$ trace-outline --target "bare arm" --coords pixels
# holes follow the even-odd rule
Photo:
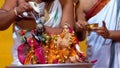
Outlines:
[[[76,6],[76,10],[77,22],[75,24],[75,31],[77,36],[80,41],[84,40],[86,36],[86,33],[85,26],[87,23],[86,19],[85,18],[85,13],[84,9],[85,11],[84,7],[85,9],[85,4],[83,0],[79,0]]]
[[[5,0],[5,2],[0,11],[0,30],[4,30],[7,29],[12,24],[13,21],[15,21],[15,19],[17,18],[17,15],[19,15],[22,14],[24,11],[30,11],[32,9],[29,4],[26,2],[25,1],[22,1],[22,0],[20,1],[21,3],[19,3],[19,6],[17,6],[17,0]],[[17,11],[15,12],[15,11]],[[22,2],[21,1],[22,1]],[[16,14],[17,13],[17,14]]]
[[[4,30],[8,28],[14,20],[15,20],[16,16],[13,9],[16,5],[16,0],[6,0],[4,4],[0,10],[0,22],[1,20],[0,25],[0,30]]]
[[[79,0],[79,2],[76,8],[77,21],[75,25],[76,35],[78,35],[79,40],[81,40],[81,41],[85,39],[86,37],[86,26],[88,23],[86,19],[86,14],[93,6],[97,1],[98,0]]]
[[[117,41],[120,41],[120,30],[116,30],[118,31],[109,31],[110,33],[110,39]]]
[[[65,23],[66,24],[67,23],[69,25],[73,28],[74,24],[74,10],[73,6],[74,8],[73,1],[74,0],[60,0],[60,1],[62,5],[62,11],[63,9],[62,13],[63,12],[60,26],[55,28],[45,27],[46,31],[47,32],[51,34],[58,34],[62,32],[62,29]]]
[[[85,4],[83,0],[79,0],[78,2],[79,2],[76,6],[76,12],[77,20],[86,21],[85,16],[85,5],[84,7]]]
[[[64,27],[62,26],[66,23],[69,24],[73,29],[74,23],[74,7],[73,0],[64,0],[64,2],[63,7],[63,12],[61,22],[61,26],[59,27]],[[62,1],[63,1],[63,0],[60,0]]]

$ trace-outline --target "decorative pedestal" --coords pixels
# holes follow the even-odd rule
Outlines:
[[[30,65],[19,65],[21,66],[16,65],[6,66],[6,68],[92,68],[92,64],[88,63],[72,63],[70,64],[44,64]]]

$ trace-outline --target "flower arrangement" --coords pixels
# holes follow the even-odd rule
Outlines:
[[[79,42],[72,28],[71,29],[68,25],[64,25],[62,33],[58,35],[49,35],[45,33],[38,29],[37,29],[30,31],[22,30],[18,32],[21,34],[21,39],[22,43],[18,48],[18,57],[21,63],[25,65],[28,64],[50,64],[67,63],[74,63],[85,62],[86,60],[86,58],[83,53],[80,49],[80,47],[78,43]],[[30,35],[28,36],[26,36],[26,32],[27,34],[29,31]]]

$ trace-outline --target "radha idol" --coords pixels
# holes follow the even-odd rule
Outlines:
[[[20,29],[22,28],[18,26],[19,24],[19,21],[17,26],[16,24],[14,29],[15,31],[13,34],[14,40],[15,40],[13,48],[13,54],[14,60],[13,64],[18,64],[22,65],[31,64],[49,64],[66,63],[74,63],[85,62],[86,60],[86,58],[83,53],[80,49],[79,42],[75,34],[73,29],[68,22],[67,20],[62,27],[62,28],[61,32],[55,34],[53,33],[47,32],[48,30],[49,32],[49,28],[46,29],[46,25],[48,27],[54,28],[57,30],[53,30],[53,32],[55,31],[56,32],[58,31],[57,28],[61,23],[60,24],[62,17],[63,12],[62,9],[62,5],[60,2],[60,0],[44,0],[42,1],[40,0],[40,2],[38,1],[30,1],[28,2],[29,4],[33,9],[33,11],[29,12],[25,12],[21,15],[20,15],[18,20],[22,19],[22,17],[27,16],[30,14],[34,19],[36,23],[36,27],[35,28],[31,30],[27,29]],[[50,6],[48,6],[49,4],[50,3]],[[49,10],[46,9],[49,8]],[[48,1],[50,2],[46,2],[47,1]],[[17,52],[16,50],[17,48]]]

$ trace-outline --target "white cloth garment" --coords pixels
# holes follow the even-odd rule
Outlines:
[[[47,20],[44,25],[46,26],[57,27],[60,23],[62,15],[62,10],[61,5],[59,1],[60,0],[54,0],[54,1],[49,11],[50,20],[49,18],[48,22]],[[20,44],[21,44],[20,37],[20,36],[17,32],[17,30],[19,30],[15,25],[15,32],[13,32],[14,45],[13,46],[12,50],[13,60],[14,60],[12,64],[15,65],[22,65],[19,61],[18,56],[17,49]],[[40,7],[39,9],[41,9]],[[27,35],[29,35],[28,33]]]
[[[87,43],[90,47],[91,45],[91,47],[87,49],[88,58],[90,61],[94,60],[98,60],[97,61],[93,66],[93,68],[109,68],[110,54],[110,47],[112,43],[112,40],[110,39],[105,39],[101,36],[97,35],[95,32],[91,32],[87,38]],[[98,23],[100,28],[101,25],[102,27],[102,21],[105,21],[106,23],[106,27],[107,25],[108,30],[120,30],[120,14],[118,17],[117,10],[117,0],[110,0],[108,4],[106,4],[106,6],[99,12],[94,16],[89,19],[88,22],[90,24],[94,23]],[[120,68],[120,42],[116,42],[115,45],[115,59],[114,68]]]

